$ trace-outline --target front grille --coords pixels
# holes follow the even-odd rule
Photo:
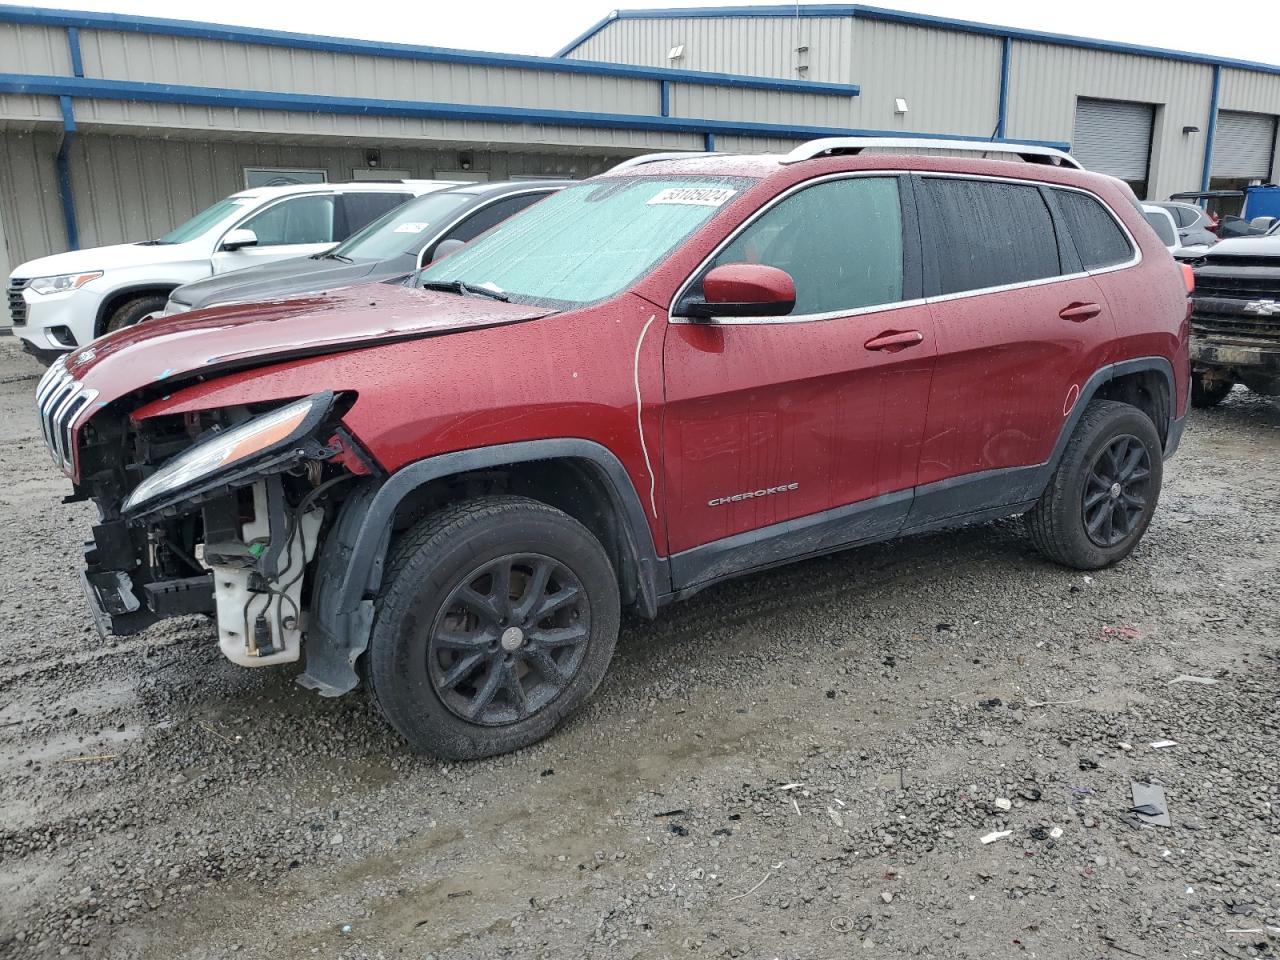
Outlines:
[[[1280,322],[1261,318],[1254,320],[1242,315],[1207,314],[1198,312],[1192,316],[1192,333],[1200,335],[1225,335],[1255,337],[1271,340],[1276,347],[1280,349]]]
[[[77,417],[99,394],[96,390],[85,388],[70,375],[62,361],[57,361],[46,373],[37,387],[37,411],[40,419],[43,436],[54,463],[70,474],[73,470],[73,434],[72,427]]]
[[[30,281],[28,279],[11,277],[7,291],[9,310],[13,326],[25,326],[27,318],[27,305],[22,293]]]
[[[1241,275],[1229,276],[1197,274],[1195,278],[1195,297],[1201,297],[1232,299],[1256,299],[1265,298],[1280,299],[1280,275],[1274,274],[1268,275]]]

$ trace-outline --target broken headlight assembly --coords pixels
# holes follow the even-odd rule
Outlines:
[[[233,427],[215,433],[188,450],[174,457],[139,483],[124,502],[121,512],[127,516],[159,509],[177,499],[188,499],[208,489],[236,480],[242,473],[264,469],[283,459],[291,459],[304,452],[296,449],[304,441],[315,444],[311,434],[327,419],[335,401],[334,393],[327,391],[296,401]]]

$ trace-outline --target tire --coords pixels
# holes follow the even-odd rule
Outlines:
[[[377,604],[364,673],[373,705],[414,750],[450,760],[474,759],[512,751],[542,740],[595,691],[611,659],[619,630],[620,598],[614,569],[601,543],[579,522],[546,504],[520,497],[495,496],[467,500],[445,508],[417,522],[395,543]],[[534,609],[551,611],[538,619]]]
[[[1233,384],[1229,381],[1217,380],[1205,381],[1202,374],[1193,371],[1191,378],[1191,402],[1194,407],[1201,408],[1210,408],[1217,405],[1230,394]]]
[[[1110,566],[1127,556],[1145,533],[1158,501],[1162,478],[1163,448],[1154,424],[1146,414],[1129,404],[1101,400],[1091,402],[1084,412],[1045,491],[1026,517],[1032,543],[1045,557],[1074,569],[1092,570]],[[1126,477],[1124,467],[1132,456],[1138,461]],[[1121,450],[1120,463],[1112,457]]]
[[[151,313],[164,309],[168,300],[167,295],[148,295],[126,301],[105,318],[100,335],[104,335],[135,324]]]

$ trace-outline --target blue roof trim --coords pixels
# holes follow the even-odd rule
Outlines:
[[[384,42],[338,38],[193,21],[93,12],[0,5],[0,22],[6,22],[195,38],[356,55],[417,60],[466,65],[572,73],[703,85],[851,97],[860,94],[858,85],[635,66],[583,60],[568,61],[554,57],[501,54]]]
[[[801,140],[827,136],[884,136],[926,138],[943,136],[967,141],[1001,143],[985,137],[936,133],[921,133],[708,119],[653,116],[499,106],[352,98],[127,81],[0,73],[0,93],[91,98],[113,100],[350,115],[386,116],[553,125],[788,138]],[[1068,150],[1070,145],[1059,141],[1014,141]]]
[[[1280,74],[1280,65],[1234,59],[1141,45],[1010,27],[862,5],[799,4],[795,5],[778,5],[618,10],[596,24],[559,52],[556,56],[564,57],[613,22],[628,19],[701,19],[793,17],[836,18],[849,17],[890,22],[1002,38],[1149,57],[1274,74]]]

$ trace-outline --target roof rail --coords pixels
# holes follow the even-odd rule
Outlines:
[[[629,158],[610,168],[610,172],[626,169],[652,163],[675,160],[711,156],[723,156],[722,152],[708,151],[670,151],[640,155]]]
[[[983,153],[994,152],[1015,154],[1027,162],[1084,169],[1079,162],[1064,151],[1049,146],[1003,141],[987,141],[941,138],[883,137],[831,137],[812,140],[802,144],[779,159],[781,163],[787,164],[805,161],[826,154],[857,154],[868,148],[889,148],[906,153],[924,149],[941,149]]]

